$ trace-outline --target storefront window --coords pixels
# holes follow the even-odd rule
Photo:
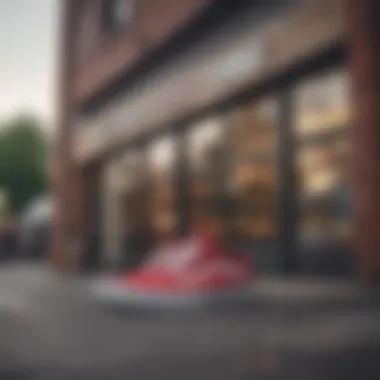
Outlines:
[[[152,143],[148,148],[147,153],[148,172],[150,177],[149,184],[149,188],[151,203],[151,215],[156,237],[160,240],[172,236],[175,228],[176,213],[174,201],[175,191],[173,184],[173,174],[176,156],[174,139],[170,137],[166,137]]]
[[[233,192],[236,202],[235,229],[240,236],[258,241],[269,240],[275,240],[277,232],[277,164],[276,159],[277,145],[277,128],[278,106],[276,101],[269,99],[243,106],[231,116],[231,136],[233,164],[232,177]]]
[[[138,224],[147,222],[149,210],[147,208],[147,185],[146,164],[145,157],[142,151],[133,151],[127,153],[120,162],[120,171],[119,178],[122,196],[122,205],[121,209],[123,217],[124,232],[126,232],[137,229],[136,228]]]
[[[147,226],[148,216],[146,206],[146,193],[144,190],[146,181],[143,176],[144,171],[144,157],[141,152],[136,150],[128,152],[125,155],[106,164],[104,172],[103,201],[104,203],[102,220],[104,227],[103,232],[104,252],[106,260],[112,265],[124,265],[128,255],[127,239],[138,230]]]
[[[190,190],[191,214],[191,221],[192,229],[204,229],[219,236],[223,233],[223,222],[221,214],[222,201],[221,199],[226,178],[224,171],[225,167],[225,157],[223,133],[223,125],[220,119],[207,119],[191,128],[188,136],[191,180]]]
[[[296,89],[295,98],[295,130],[298,149],[296,153],[296,164],[298,176],[299,220],[299,238],[301,246],[334,246],[348,243],[351,237],[350,181],[348,177],[349,169],[349,159],[351,150],[349,129],[350,119],[348,93],[348,81],[344,72],[337,72],[304,83]]]

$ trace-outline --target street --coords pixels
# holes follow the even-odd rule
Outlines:
[[[362,302],[356,297],[336,308],[327,303],[325,308],[302,307],[305,303],[300,292],[287,291],[288,299],[275,309],[269,303],[237,312],[222,310],[191,314],[149,316],[145,315],[120,313],[103,309],[88,297],[88,286],[93,278],[81,276],[59,277],[43,264],[14,264],[0,269],[0,379],[108,380],[135,379],[290,379],[378,379],[380,375],[380,309],[374,300]],[[270,298],[270,286],[266,283],[257,285],[258,291]],[[338,305],[336,294],[334,304]],[[303,293],[308,292],[303,285]],[[312,297],[317,298],[315,290]],[[299,302],[293,302],[298,296]]]

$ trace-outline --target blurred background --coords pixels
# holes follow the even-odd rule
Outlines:
[[[380,233],[380,144],[378,103],[379,31],[380,8],[377,0],[271,0],[265,1],[187,0],[0,0],[0,281],[0,378],[28,378],[107,379],[156,377],[169,378],[178,370],[182,378],[344,379],[361,377],[377,379],[380,371],[375,359],[379,349],[378,296]],[[228,253],[246,252],[252,260],[255,274],[250,295],[243,309],[234,305],[194,315],[189,319],[167,317],[116,316],[94,305],[88,295],[88,285],[106,275],[138,268],[157,247],[179,237],[187,237],[199,231],[210,233]]]
[[[44,206],[39,206],[39,199],[50,197],[51,192],[49,176],[51,155],[56,121],[56,110],[57,58],[58,48],[57,41],[59,33],[57,26],[59,15],[59,6],[58,1],[38,1],[34,4],[22,1],[1,1],[1,34],[0,43],[2,55],[1,72],[0,140],[1,170],[0,191],[1,195],[0,228],[0,260],[8,260],[24,254],[24,244],[29,238],[20,237],[22,226],[45,223],[45,216]]]

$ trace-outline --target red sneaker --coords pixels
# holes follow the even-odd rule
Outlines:
[[[229,255],[222,250],[215,240],[203,235],[198,235],[191,238],[173,242],[158,250],[145,265],[128,275],[115,279],[106,281],[95,288],[95,296],[103,301],[114,303],[135,304],[150,306],[182,306],[201,305],[217,300],[236,295],[243,289],[249,286],[253,276],[250,262],[246,256]]]

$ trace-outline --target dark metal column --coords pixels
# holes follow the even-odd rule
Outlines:
[[[176,130],[174,138],[175,138],[176,155],[173,173],[173,179],[175,202],[176,223],[175,230],[176,235],[180,236],[187,235],[190,230],[190,176],[189,159],[187,141],[185,132]]]
[[[297,219],[298,213],[295,165],[295,148],[296,148],[293,129],[293,104],[291,90],[288,88],[283,90],[279,97],[280,115],[279,119],[278,138],[278,240],[280,260],[280,267],[281,271],[287,274],[294,273],[297,269],[298,264],[297,259]]]

